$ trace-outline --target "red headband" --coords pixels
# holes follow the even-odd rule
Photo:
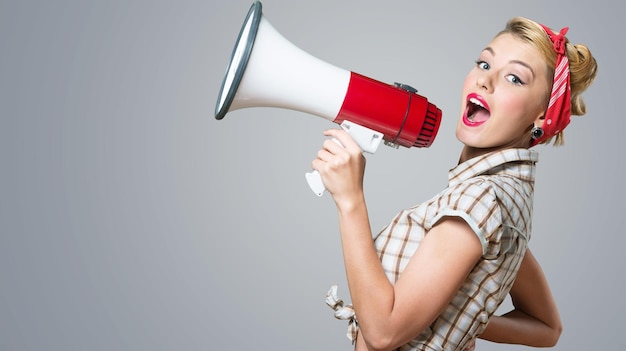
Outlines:
[[[570,77],[569,64],[565,46],[565,35],[568,31],[568,27],[563,28],[558,34],[554,34],[549,28],[541,24],[541,25],[549,37],[553,44],[554,49],[557,54],[557,58],[551,95],[542,128],[544,132],[543,136],[537,139],[532,139],[531,147],[563,131],[570,121],[570,108],[571,103],[570,86]]]

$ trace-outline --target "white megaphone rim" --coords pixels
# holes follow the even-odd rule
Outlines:
[[[215,111],[215,118],[221,120],[227,113],[234,99],[248,63],[251,54],[262,17],[262,5],[260,1],[255,1],[250,8],[233,49],[229,63],[218,96]]]

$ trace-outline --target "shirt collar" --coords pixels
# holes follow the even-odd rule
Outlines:
[[[487,174],[503,173],[507,174],[530,181],[534,181],[535,177],[535,164],[538,160],[538,151],[521,148],[515,148],[498,151],[475,157],[460,164],[449,171],[449,185],[454,185],[476,176]]]

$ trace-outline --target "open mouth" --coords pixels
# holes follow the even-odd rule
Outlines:
[[[489,108],[485,101],[481,98],[474,94],[471,94],[468,98],[466,110],[466,119],[469,124],[481,124],[488,120],[490,116]]]

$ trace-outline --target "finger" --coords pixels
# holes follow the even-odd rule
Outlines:
[[[323,150],[327,151],[330,155],[336,155],[345,152],[343,145],[341,145],[337,139],[333,138],[334,139],[328,139],[323,142]]]
[[[317,159],[322,161],[327,162],[331,160],[334,156],[334,154],[325,149],[326,148],[319,150],[317,154]]]
[[[324,132],[325,135],[330,136],[334,138],[346,149],[352,151],[358,150],[359,151],[361,150],[357,143],[354,140],[347,132],[341,129],[330,129]]]
[[[319,172],[324,162],[325,161],[323,161],[319,159],[314,159],[311,163],[311,167],[313,170],[317,170]]]

